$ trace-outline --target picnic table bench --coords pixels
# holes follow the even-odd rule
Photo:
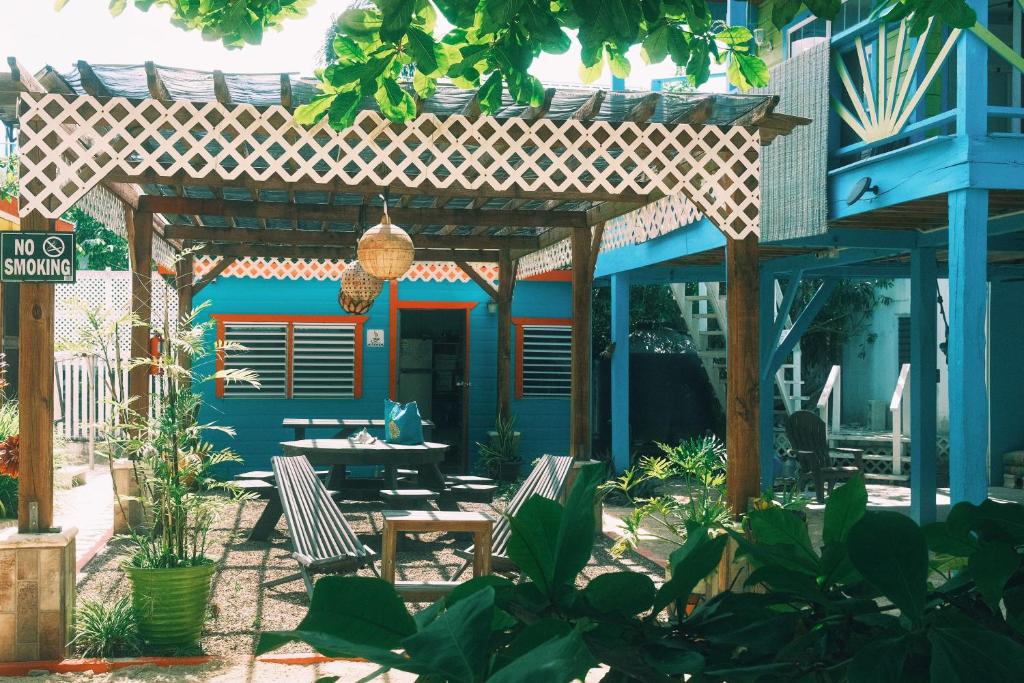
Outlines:
[[[282,427],[294,430],[294,440],[302,440],[306,438],[306,430],[311,429],[334,429],[336,438],[342,438],[351,436],[361,429],[383,429],[386,421],[382,419],[356,418],[285,418],[282,422]],[[421,424],[426,431],[434,428],[434,424],[431,420],[423,419]]]

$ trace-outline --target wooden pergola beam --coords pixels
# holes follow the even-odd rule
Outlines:
[[[320,182],[313,180],[285,181],[278,178],[269,178],[255,182],[244,178],[226,179],[216,175],[194,177],[181,172],[167,175],[159,174],[147,169],[128,173],[114,169],[106,174],[107,181],[143,184],[179,185],[198,187],[235,187],[246,188],[253,192],[257,190],[287,190],[319,192],[335,192],[339,194],[381,194],[388,190],[394,195],[403,194],[452,198],[463,197],[487,197],[493,199],[532,201],[556,199],[575,202],[628,201],[648,203],[661,195],[657,193],[639,193],[628,191],[613,192],[597,189],[592,191],[535,189],[529,190],[510,188],[498,190],[488,187],[466,188],[456,186],[438,187],[427,182],[414,186],[409,186],[396,182],[386,186],[370,182],[350,183],[339,181]]]
[[[204,288],[211,283],[229,267],[233,263],[238,259],[232,256],[225,256],[207,273],[200,279],[193,284],[191,293],[193,297],[197,294]]]
[[[222,104],[228,105],[232,104],[232,100],[229,89],[227,85],[225,75],[222,71],[214,70],[213,75],[215,98]]]
[[[605,90],[597,90],[575,111],[571,114],[569,118],[581,121],[590,121],[594,119],[600,111],[605,97]]]
[[[772,113],[778,104],[780,99],[777,94],[765,100],[754,107],[749,111],[734,121],[732,125],[757,127]]]
[[[626,115],[624,120],[639,123],[646,123],[653,115],[661,98],[661,93],[655,92],[646,94],[630,108]]]
[[[713,112],[714,104],[714,96],[710,95],[699,100],[693,105],[674,117],[665,123],[672,124],[678,124],[701,125],[707,122],[710,118]]]
[[[287,246],[320,246],[333,247],[354,246],[359,238],[356,232],[281,229],[218,228],[187,225],[167,225],[163,232],[168,239],[191,240],[199,242],[259,243],[267,245],[277,244]],[[507,248],[521,250],[531,250],[538,248],[538,240],[534,237],[496,237],[468,235],[464,236],[447,236],[427,234],[418,234],[413,237],[415,246],[423,248],[442,249],[492,249]]]
[[[158,68],[153,61],[146,61],[144,66],[146,74],[147,86],[151,97],[160,101],[168,102],[173,99],[170,95],[163,81]]]
[[[293,96],[290,73],[282,73],[280,76],[280,91],[281,105],[288,109],[293,109]]]
[[[112,96],[110,91],[102,80],[97,75],[90,64],[83,60],[78,60],[77,66],[81,79],[81,84],[84,90],[90,95],[97,97],[108,98]]]
[[[540,106],[534,107],[532,106],[525,109],[521,114],[521,118],[532,122],[546,117],[549,111],[556,92],[556,88],[546,88],[543,101]]]
[[[456,264],[471,280],[477,284],[492,301],[498,301],[499,294],[497,289],[474,269],[470,265],[464,258],[453,251],[450,256]]]
[[[332,221],[347,223],[356,223],[360,216],[360,207],[356,205],[342,205],[299,204],[279,202],[258,202],[146,195],[140,198],[140,210],[166,214],[264,218],[270,219]],[[389,211],[393,223],[397,224],[494,226],[587,228],[585,211],[570,211],[519,210],[514,211],[470,209],[404,208],[395,207]]]

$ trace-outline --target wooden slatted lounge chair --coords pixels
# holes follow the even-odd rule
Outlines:
[[[293,556],[299,564],[299,575],[303,579],[308,593],[312,595],[314,574],[351,572],[367,565],[376,573],[374,552],[362,543],[347,522],[330,494],[316,474],[305,456],[275,456],[272,462],[280,500],[293,546]],[[294,580],[296,574],[269,582],[264,585],[273,586]]]
[[[837,481],[845,481],[858,472],[863,472],[863,450],[854,448],[829,448],[824,421],[814,412],[803,410],[794,412],[786,421],[786,432],[799,463],[802,472],[797,485],[802,489],[808,478],[814,483],[817,501],[824,504],[826,483],[830,495]],[[832,458],[837,455],[853,459],[854,465],[837,464]]]
[[[492,572],[503,573],[517,571],[517,566],[507,557],[507,548],[511,532],[508,516],[514,516],[526,501],[535,494],[557,501],[562,495],[573,461],[572,457],[546,455],[539,459],[531,472],[509,503],[506,514],[498,518],[494,525],[492,539]],[[452,579],[456,581],[466,569],[471,566],[474,548],[471,546],[464,550],[456,551],[457,556],[467,560]]]

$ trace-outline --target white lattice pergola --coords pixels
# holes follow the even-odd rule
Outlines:
[[[547,89],[542,106],[524,107],[507,100],[495,116],[482,116],[477,94],[446,85],[418,105],[418,117],[403,126],[388,122],[377,110],[361,110],[353,127],[339,132],[322,123],[307,129],[293,122],[292,108],[316,95],[310,81],[281,74],[279,93],[272,77],[213,74],[146,65],[93,66],[81,61],[66,75],[47,69],[31,78],[12,59],[7,81],[0,77],[0,117],[13,109],[10,93],[18,96],[22,229],[42,229],[81,199],[119,226],[110,195],[122,201],[132,264],[133,312],[149,320],[154,237],[183,252],[175,270],[180,311],[190,310],[193,294],[228,269],[241,274],[312,258],[328,276],[333,264],[351,258],[361,230],[379,220],[378,193],[389,203],[391,219],[411,233],[420,265],[440,262],[447,275],[471,278],[498,303],[498,402],[503,413],[510,395],[510,320],[515,277],[571,264],[573,285],[573,342],[570,452],[580,459],[590,457],[590,306],[594,266],[600,250],[641,242],[705,217],[724,232],[730,245],[729,398],[746,409],[730,412],[730,500],[757,494],[757,318],[740,301],[756,308],[761,146],[807,121],[773,112],[779,98],[765,96],[618,92],[573,88]],[[53,285],[27,283],[20,288],[21,309],[34,312],[22,325],[22,425],[50,425],[52,410]],[[33,427],[21,432],[23,496],[44,501],[37,518],[43,526],[52,522],[52,495],[43,464],[53,455],[47,432]],[[142,365],[129,381],[137,410],[146,410],[149,382]],[[147,330],[132,329],[132,355],[147,354]]]
[[[424,115],[398,127],[373,110],[360,112],[352,129],[334,132],[324,121],[309,130],[295,123],[283,106],[225,105],[215,102],[139,100],[25,93],[19,118],[21,133],[23,215],[35,210],[47,218],[57,218],[103,179],[194,184],[207,180],[245,185],[391,188],[430,195],[556,198],[563,196],[642,204],[662,196],[682,195],[732,238],[759,234],[760,134],[753,127],[566,120]]]

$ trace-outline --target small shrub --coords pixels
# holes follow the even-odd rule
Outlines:
[[[140,652],[140,642],[136,625],[136,618],[130,596],[126,595],[110,604],[99,601],[83,601],[76,613],[76,635],[71,643],[82,657],[107,657],[136,655]]]

